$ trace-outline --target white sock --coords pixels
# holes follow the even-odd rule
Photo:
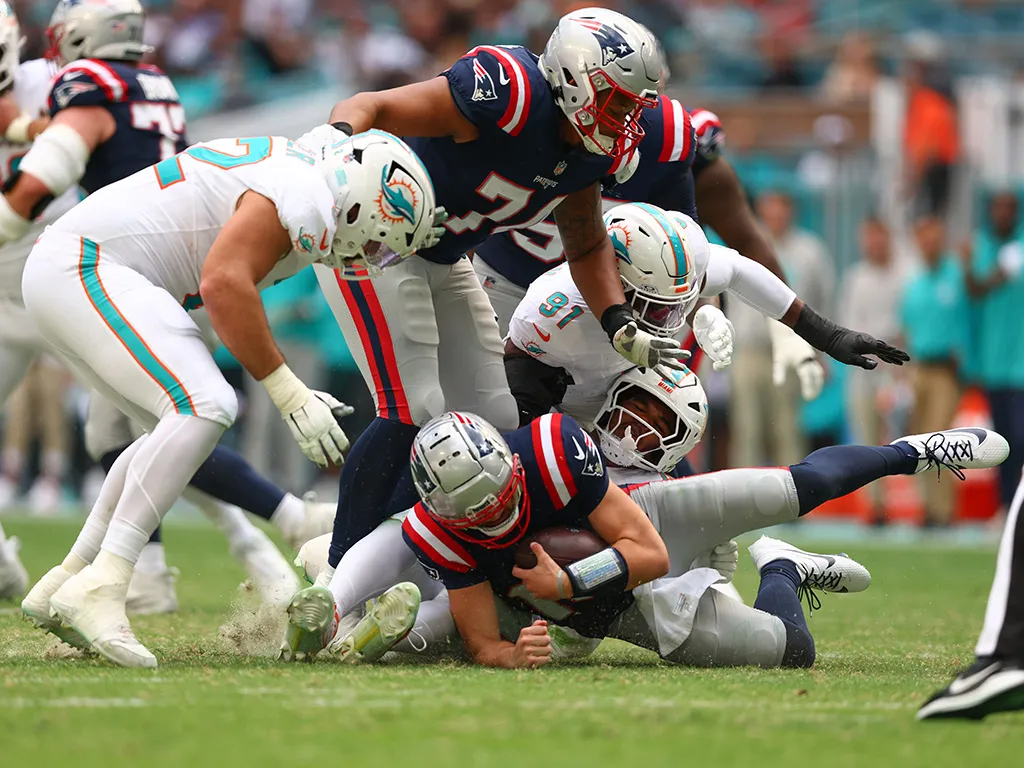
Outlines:
[[[281,502],[270,518],[270,522],[276,526],[286,538],[290,538],[299,533],[306,520],[306,514],[305,503],[299,498],[287,492]]]
[[[368,600],[378,596],[395,584],[403,580],[402,576],[410,567],[416,565],[416,557],[404,542],[399,521],[389,519],[353,546],[343,557],[330,581],[330,588],[341,616],[360,607]]]
[[[123,492],[115,510],[103,542],[103,549],[134,564],[149,538],[177,498],[181,496],[195,472],[212,451],[226,428],[208,419],[172,413],[162,418],[132,459],[128,467]]]
[[[122,586],[126,594],[134,569],[133,563],[123,558],[102,549],[92,565],[92,573],[105,582],[112,582]]]
[[[165,549],[162,542],[148,542],[143,548],[136,564],[136,569],[141,572],[152,574],[161,574],[167,571],[167,565],[165,555]]]
[[[182,494],[185,499],[200,509],[224,534],[228,540],[232,553],[241,552],[248,548],[260,532],[248,518],[242,510],[235,506],[224,503],[207,494],[189,485]]]
[[[325,565],[318,574],[313,586],[329,588],[336,569],[328,565]]]
[[[115,461],[103,482],[100,493],[95,502],[79,535],[71,549],[71,553],[64,563],[65,569],[72,573],[77,573],[86,564],[93,562],[101,547],[116,506],[123,492],[127,469],[133,458],[149,436],[143,435],[125,449]]]

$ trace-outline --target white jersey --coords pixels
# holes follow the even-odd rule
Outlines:
[[[25,261],[35,241],[46,225],[54,221],[74,206],[82,198],[82,192],[75,186],[50,203],[23,238],[0,246],[0,298],[12,299],[21,304],[21,280]],[[34,117],[48,112],[47,103],[53,78],[59,69],[55,62],[44,59],[36,59],[21,63],[15,75],[13,95],[22,112]],[[0,138],[0,183],[7,183],[21,159],[28,152],[30,145],[9,143]]]
[[[234,212],[242,195],[250,189],[274,202],[280,222],[288,230],[293,246],[258,287],[270,287],[330,253],[335,233],[334,197],[322,172],[314,166],[314,158],[299,145],[281,136],[215,140],[195,145],[184,152],[95,192],[49,228],[56,233],[72,233],[98,245],[98,256],[133,269],[169,293],[188,310],[202,305],[199,289],[203,265],[212,244]]]

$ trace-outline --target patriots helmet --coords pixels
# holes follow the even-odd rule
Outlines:
[[[558,105],[581,137],[587,151],[619,158],[632,153],[645,133],[639,122],[641,108],[655,106],[666,68],[661,47],[652,33],[640,24],[621,14],[604,8],[585,8],[562,17],[538,61]]]
[[[62,65],[84,58],[137,61],[153,48],[143,44],[144,10],[139,0],[60,0],[52,15],[46,32],[49,43],[47,58],[55,59]]]

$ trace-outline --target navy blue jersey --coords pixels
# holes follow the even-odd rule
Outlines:
[[[589,516],[604,498],[610,482],[601,453],[589,435],[570,416],[549,413],[504,436],[512,451],[518,454],[525,472],[524,515],[528,507],[529,523],[524,536],[549,528],[562,526],[590,529]],[[589,637],[602,637],[614,617],[631,604],[633,595],[628,591],[614,597],[553,602],[534,598],[512,574],[515,546],[490,549],[451,535],[418,504],[403,522],[403,537],[427,572],[450,589],[459,589],[489,581],[495,595],[517,608],[541,615],[555,623],[566,625]]]
[[[694,179],[711,163],[715,161],[721,154],[724,148],[725,134],[718,116],[714,113],[700,108],[690,110],[691,119],[697,142],[697,149],[693,164],[692,172]]]
[[[681,211],[696,218],[691,169],[696,147],[690,116],[678,101],[661,96],[656,107],[643,110],[640,121],[646,133],[640,145],[639,165],[631,178],[623,184],[605,186],[604,195],[606,208],[613,204],[636,201],[649,202],[665,209]],[[475,254],[507,279],[524,288],[540,275],[565,259],[554,218],[549,218],[531,227],[494,235],[476,248]]]
[[[169,78],[157,67],[124,62],[93,59],[82,59],[66,65],[57,75],[52,86],[49,101],[50,115],[54,116],[64,109],[75,107],[104,107],[115,118],[116,128],[114,134],[92,152],[79,185],[90,193],[187,149],[185,114],[177,93]]]
[[[448,210],[447,231],[437,246],[417,253],[424,258],[438,263],[453,263],[492,234],[529,226],[548,218],[566,195],[589,187],[625,162],[588,152],[581,146],[570,148],[560,136],[565,120],[537,63],[537,57],[522,46],[480,46],[470,51],[444,73],[456,104],[463,115],[479,129],[478,139],[460,144],[449,138],[405,138],[431,174],[438,204]]]

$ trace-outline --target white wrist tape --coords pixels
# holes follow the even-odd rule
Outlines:
[[[307,403],[310,391],[302,381],[298,379],[286,364],[282,364],[281,366],[261,381],[272,400],[282,413],[286,415],[301,409]]]
[[[0,193],[0,244],[19,240],[27,234],[32,224],[30,220],[21,217],[10,205],[5,196]]]
[[[31,148],[22,161],[19,170],[38,178],[55,197],[59,195],[77,183],[83,177],[90,154],[90,150],[81,135],[72,128],[66,125],[59,124],[50,126],[35,139]]]
[[[8,142],[22,144],[28,143],[29,139],[28,134],[28,129],[32,121],[32,117],[25,113],[21,113],[10,122],[5,134],[5,138]]]

